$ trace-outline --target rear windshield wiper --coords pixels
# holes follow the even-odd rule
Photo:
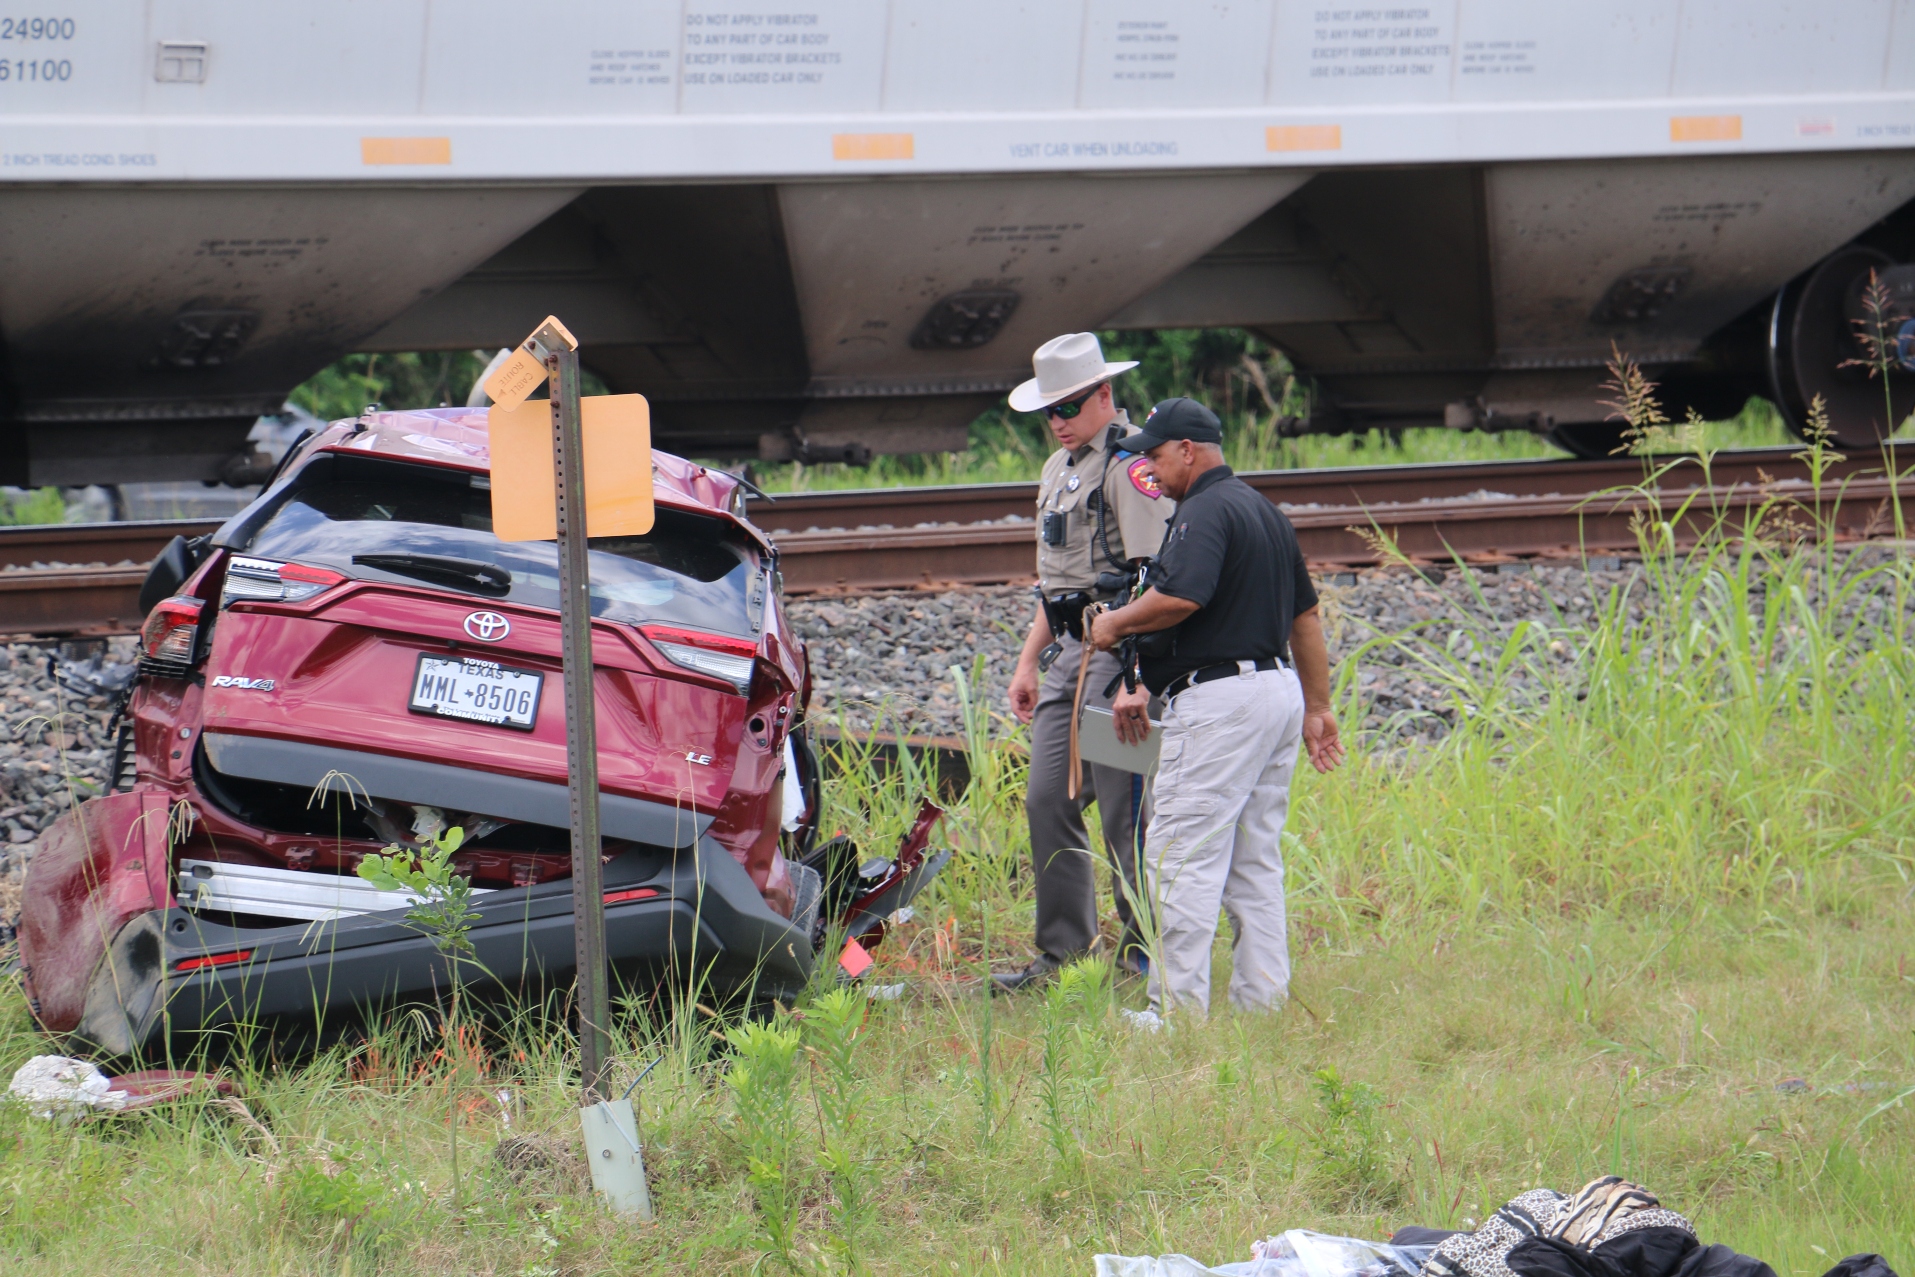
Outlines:
[[[509,591],[512,581],[510,572],[492,563],[459,557],[411,553],[354,554],[352,563],[392,573],[502,596]]]

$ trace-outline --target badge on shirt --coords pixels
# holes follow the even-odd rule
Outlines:
[[[1134,487],[1142,494],[1154,500],[1161,497],[1162,489],[1154,474],[1150,471],[1148,458],[1140,456],[1132,461],[1127,468],[1127,473]]]
[[[1079,488],[1081,480],[1081,475],[1075,474],[1070,475],[1065,485],[1067,491],[1075,491]]]

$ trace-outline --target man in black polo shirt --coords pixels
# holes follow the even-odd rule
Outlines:
[[[1089,637],[1106,651],[1127,635],[1172,632],[1143,644],[1143,687],[1113,700],[1117,734],[1128,741],[1144,739],[1150,693],[1168,701],[1144,862],[1158,905],[1160,955],[1151,957],[1149,990],[1153,1008],[1209,1010],[1211,952],[1221,906],[1235,931],[1230,1001],[1241,1009],[1272,1009],[1287,996],[1289,961],[1280,840],[1299,741],[1320,773],[1335,769],[1344,755],[1329,703],[1329,664],[1313,589],[1293,528],[1281,511],[1235,476],[1222,459],[1220,422],[1206,407],[1179,397],[1158,404],[1140,430],[1119,442],[1126,450],[1144,452],[1163,491],[1179,502],[1145,593],[1136,602],[1096,618]]]

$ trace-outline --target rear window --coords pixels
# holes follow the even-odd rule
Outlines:
[[[314,460],[270,507],[246,518],[231,547],[248,554],[327,567],[359,579],[437,588],[557,610],[559,606],[557,549],[552,542],[501,542],[492,535],[490,493],[467,474],[362,458],[331,456]],[[642,537],[592,538],[590,561],[592,614],[627,623],[666,621],[739,636],[752,635],[762,618],[754,613],[755,555],[735,527],[720,519],[659,507],[653,531]],[[353,562],[356,556],[413,554],[489,565],[509,575],[509,587],[449,582],[442,573],[422,574]]]

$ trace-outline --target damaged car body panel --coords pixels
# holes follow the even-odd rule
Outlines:
[[[574,962],[565,730],[555,545],[493,538],[484,410],[381,413],[336,423],[295,450],[262,497],[207,540],[161,557],[148,583],[139,675],[123,708],[114,793],[84,803],[52,826],[26,880],[20,941],[24,975],[41,1025],[116,1055],[135,1055],[167,1037],[320,1021],[438,994],[451,985],[445,959],[404,917],[408,901],[372,889],[354,874],[360,859],[390,845],[419,846],[455,824],[466,834],[452,867],[473,885],[475,962],[461,977],[472,988],[530,993],[571,980]],[[934,815],[922,815],[882,874],[859,880],[855,849],[816,845],[819,775],[803,729],[810,684],[806,651],[785,625],[773,546],[746,520],[734,477],[655,452],[656,527],[647,536],[592,540],[591,597],[608,949],[616,980],[772,996],[804,985],[826,932],[881,938],[883,921],[943,865],[925,852]]]

